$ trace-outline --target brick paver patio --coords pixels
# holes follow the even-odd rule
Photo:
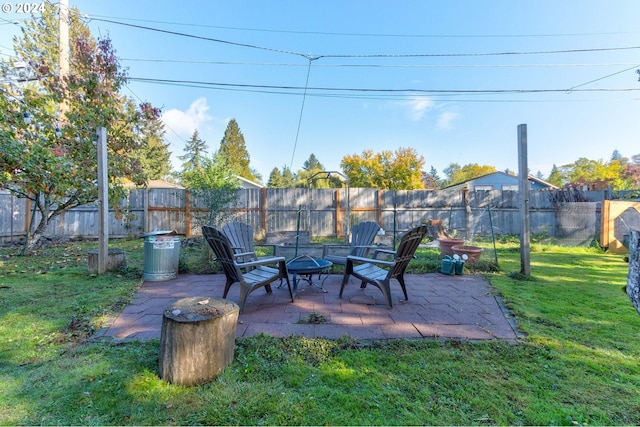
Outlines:
[[[405,276],[410,301],[402,301],[402,292],[398,283],[392,281],[393,308],[388,310],[380,291],[371,285],[361,290],[359,282],[352,278],[346,287],[342,299],[338,296],[342,275],[329,275],[324,284],[327,294],[301,280],[295,302],[291,303],[286,286],[275,288],[270,296],[262,289],[258,289],[248,297],[244,313],[239,314],[237,336],[244,337],[264,333],[279,337],[293,334],[308,337],[324,337],[334,339],[344,335],[364,340],[399,338],[431,338],[481,340],[515,340],[519,337],[512,316],[491,290],[489,284],[477,275],[450,276],[433,273],[429,274],[410,274]],[[163,310],[179,299],[187,297],[222,297],[225,280],[224,274],[211,275],[180,275],[175,280],[143,283],[134,299],[113,322],[109,327],[96,333],[95,338],[117,340],[146,340],[160,338]],[[303,323],[311,313],[321,314],[327,320],[323,323]],[[238,303],[239,285],[234,283],[227,298]]]

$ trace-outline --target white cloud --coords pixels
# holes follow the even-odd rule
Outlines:
[[[418,121],[422,119],[427,111],[428,111],[434,106],[434,102],[430,98],[424,97],[415,97],[410,100],[404,103],[409,109],[409,117],[414,121]]]
[[[174,170],[179,170],[181,166],[180,156],[184,154],[184,150],[185,142],[190,139],[194,131],[198,130],[201,139],[205,140],[211,152],[211,145],[207,138],[212,134],[212,129],[216,118],[208,113],[210,109],[207,103],[207,99],[203,97],[197,99],[184,111],[177,109],[172,109],[168,110],[162,114],[162,120],[165,124],[166,132],[165,136],[170,145],[170,150],[172,154],[170,159]]]
[[[201,134],[202,132],[201,128],[206,127],[215,117],[208,115],[209,107],[206,98],[202,97],[195,100],[185,112],[178,109],[171,109],[163,113],[162,119],[167,128],[184,138],[189,138],[197,128]]]
[[[437,123],[437,127],[442,130],[451,130],[453,127],[453,121],[459,117],[459,113],[448,111],[450,112],[445,112],[439,115]]]

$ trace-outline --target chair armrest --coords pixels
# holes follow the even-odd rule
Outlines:
[[[335,254],[335,250],[343,250],[345,254],[340,256],[346,256],[346,254],[350,253],[350,249],[351,247],[350,245],[325,243],[324,245],[323,243],[323,249],[322,258],[324,258],[332,252]]]
[[[353,252],[357,249],[375,249],[380,247],[376,245],[355,245],[351,247],[351,252]]]
[[[246,267],[256,267],[264,265],[277,263],[281,262],[285,262],[285,257],[280,257],[275,256],[273,257],[269,257],[261,258],[257,260],[248,262],[233,262],[236,266],[241,268]]]
[[[397,252],[393,250],[383,249],[376,249],[373,255],[373,258],[377,258],[378,254],[391,255],[395,257],[395,256]]]
[[[380,260],[372,258],[368,258],[353,256],[348,256],[347,259],[347,263],[351,263],[355,262],[360,263],[368,263],[387,266],[391,267],[391,266],[395,265],[395,261],[388,261]]]
[[[248,256],[253,255],[251,256],[257,257],[255,253],[256,252],[241,252],[239,253],[234,253],[234,256],[239,258],[242,257]]]

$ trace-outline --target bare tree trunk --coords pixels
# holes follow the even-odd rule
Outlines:
[[[40,212],[41,216],[40,220],[34,232],[30,234],[28,232],[25,244],[26,251],[33,250],[39,243],[47,228],[49,223],[59,212],[55,211],[51,215],[50,204],[45,195],[39,193],[34,201],[34,218],[36,209]],[[33,220],[30,225],[33,226]]]

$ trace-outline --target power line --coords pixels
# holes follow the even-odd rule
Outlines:
[[[94,20],[105,22],[136,28],[173,35],[197,39],[214,42],[236,46],[281,53],[299,56],[307,58],[307,55],[301,53],[278,49],[243,43],[233,42],[231,41],[213,38],[178,32],[137,25],[102,19],[96,19]]]
[[[478,53],[432,53],[426,54],[422,53],[404,54],[325,54],[313,56],[298,52],[244,43],[240,43],[226,40],[167,30],[133,24],[98,18],[94,18],[94,20],[151,31],[184,37],[248,48],[287,54],[314,60],[324,58],[416,58],[449,57],[471,57],[494,56],[532,55],[553,54],[563,54],[633,50],[640,49],[640,46],[611,47],[601,48],[565,49],[561,50],[521,51],[490,52]]]
[[[533,68],[594,67],[630,66],[636,63],[555,63],[547,64],[539,63],[517,64],[334,64],[323,64],[317,63],[313,67],[328,68],[332,67],[341,68],[444,68]],[[165,59],[123,58],[121,58],[122,61],[135,62],[166,63],[204,65],[226,65],[288,67],[307,67],[307,64],[260,62],[211,61],[193,60]]]
[[[586,33],[559,33],[537,34],[425,34],[363,33],[337,32],[298,30],[287,30],[260,28],[239,27],[217,26],[219,25],[185,23],[138,19],[97,15],[92,15],[96,21],[100,18],[116,19],[124,21],[141,22],[201,28],[210,28],[226,30],[253,32],[278,33],[289,34],[316,35],[359,37],[411,38],[452,38],[456,39],[461,38],[528,38],[576,37],[635,34],[638,32],[608,32]]]
[[[205,86],[220,87],[266,89],[274,89],[298,91],[312,90],[317,91],[328,91],[332,92],[339,91],[368,93],[366,92],[385,93],[409,93],[442,94],[446,93],[453,94],[513,94],[536,93],[557,93],[566,92],[567,88],[553,89],[477,89],[427,89],[405,88],[396,89],[382,88],[352,88],[292,86],[278,85],[267,85],[213,82],[183,80],[130,77],[129,80],[134,81],[152,83],[168,83],[191,84]],[[640,88],[596,88],[592,89],[576,89],[575,92],[617,92],[640,91]]]
[[[295,139],[289,168],[290,168],[291,170],[297,146],[302,119],[307,92],[310,75],[312,62],[312,59],[309,59],[306,80],[305,85],[299,117]]]
[[[637,64],[631,67],[602,77],[571,87],[573,88],[568,89],[568,91],[573,91],[578,88],[595,82],[600,81],[605,79],[622,73],[640,67],[640,64]]]

